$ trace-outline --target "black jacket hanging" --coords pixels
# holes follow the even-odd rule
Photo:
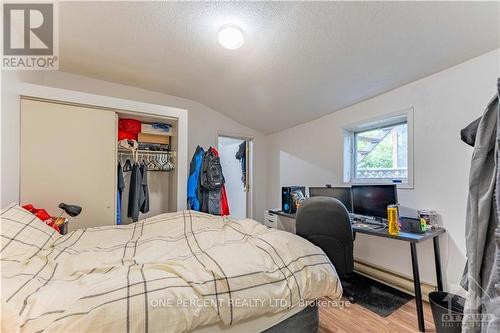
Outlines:
[[[142,180],[139,163],[134,163],[132,169],[129,190],[129,194],[128,209],[127,216],[131,218],[134,222],[138,221],[139,214],[139,210],[141,205],[140,202],[142,190]]]
[[[122,224],[121,208],[122,196],[123,192],[125,188],[125,184],[122,165],[121,166],[121,162],[119,162],[117,168],[117,207],[116,218],[116,222],[118,225]]]
[[[239,160],[241,164],[242,174],[242,175],[241,179],[245,187],[246,183],[246,149],[247,149],[246,145],[246,141],[243,141],[239,146],[239,148],[236,154],[235,153],[235,158]]]
[[[149,210],[149,193],[147,177],[147,173],[148,173],[146,165],[144,163],[140,165],[141,181],[141,193],[140,208],[140,212],[143,213],[147,213]]]

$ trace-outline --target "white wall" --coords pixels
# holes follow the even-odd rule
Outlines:
[[[343,127],[354,122],[366,120],[380,115],[414,107],[415,185],[414,190],[399,190],[400,204],[411,207],[437,210],[448,233],[441,239],[442,258],[445,269],[445,283],[453,289],[460,277],[465,263],[465,214],[468,189],[468,177],[472,148],[460,142],[460,130],[482,114],[487,104],[495,93],[497,79],[500,75],[499,62],[499,49],[446,70],[315,120],[268,136],[268,208],[280,206],[280,186],[285,185],[321,186],[328,183],[339,185],[342,181],[343,159]],[[355,243],[355,257],[411,276],[410,252],[408,243],[359,235]],[[435,283],[435,276],[433,261],[432,242],[418,245],[422,280]]]
[[[255,151],[254,212],[254,218],[262,222],[266,201],[265,138],[262,134],[242,125],[206,106],[191,100],[156,92],[140,89],[133,86],[133,81],[127,86],[58,71],[2,71],[1,134],[2,143],[1,182],[1,205],[4,206],[11,202],[17,202],[19,198],[19,102],[16,94],[18,82],[25,82],[90,93],[180,108],[188,110],[188,124],[189,128],[188,139],[189,148],[188,155],[190,159],[198,144],[207,148],[211,146],[217,147],[218,132],[232,133],[255,138]]]
[[[246,208],[247,204],[246,195],[243,182],[241,181],[242,173],[242,169],[240,161],[235,158],[235,156],[239,149],[239,145],[245,140],[226,137],[219,137],[218,148],[220,158],[225,180],[225,186],[227,194],[230,211],[230,215],[239,218],[247,218]]]

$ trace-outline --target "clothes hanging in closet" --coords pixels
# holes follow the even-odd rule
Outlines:
[[[142,180],[139,163],[135,162],[132,167],[131,178],[130,180],[129,193],[128,209],[127,216],[131,218],[133,222],[137,222],[138,220],[140,208],[143,202],[140,201],[142,195],[142,200],[144,200],[142,189]]]
[[[121,223],[121,207],[122,195],[125,188],[125,184],[122,165],[121,166],[121,162],[119,162],[117,168],[117,213],[116,211],[117,217],[116,222],[119,226]]]

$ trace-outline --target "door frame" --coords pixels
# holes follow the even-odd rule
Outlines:
[[[254,136],[239,133],[235,132],[225,131],[218,131],[216,138],[217,150],[219,146],[219,138],[224,137],[236,139],[246,140],[248,145],[247,154],[248,157],[247,162],[247,179],[246,202],[246,208],[247,218],[253,219],[254,214],[253,210],[254,202],[253,179],[254,181],[254,155],[255,157],[254,148]]]

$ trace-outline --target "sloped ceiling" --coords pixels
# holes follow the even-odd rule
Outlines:
[[[79,2],[60,2],[60,50],[61,70],[183,97],[203,103],[251,128],[268,134],[308,121],[454,65],[499,47],[499,3],[455,2],[261,2]],[[224,23],[236,23],[244,30],[246,42],[241,49],[231,51],[223,48],[217,42],[217,31]]]

